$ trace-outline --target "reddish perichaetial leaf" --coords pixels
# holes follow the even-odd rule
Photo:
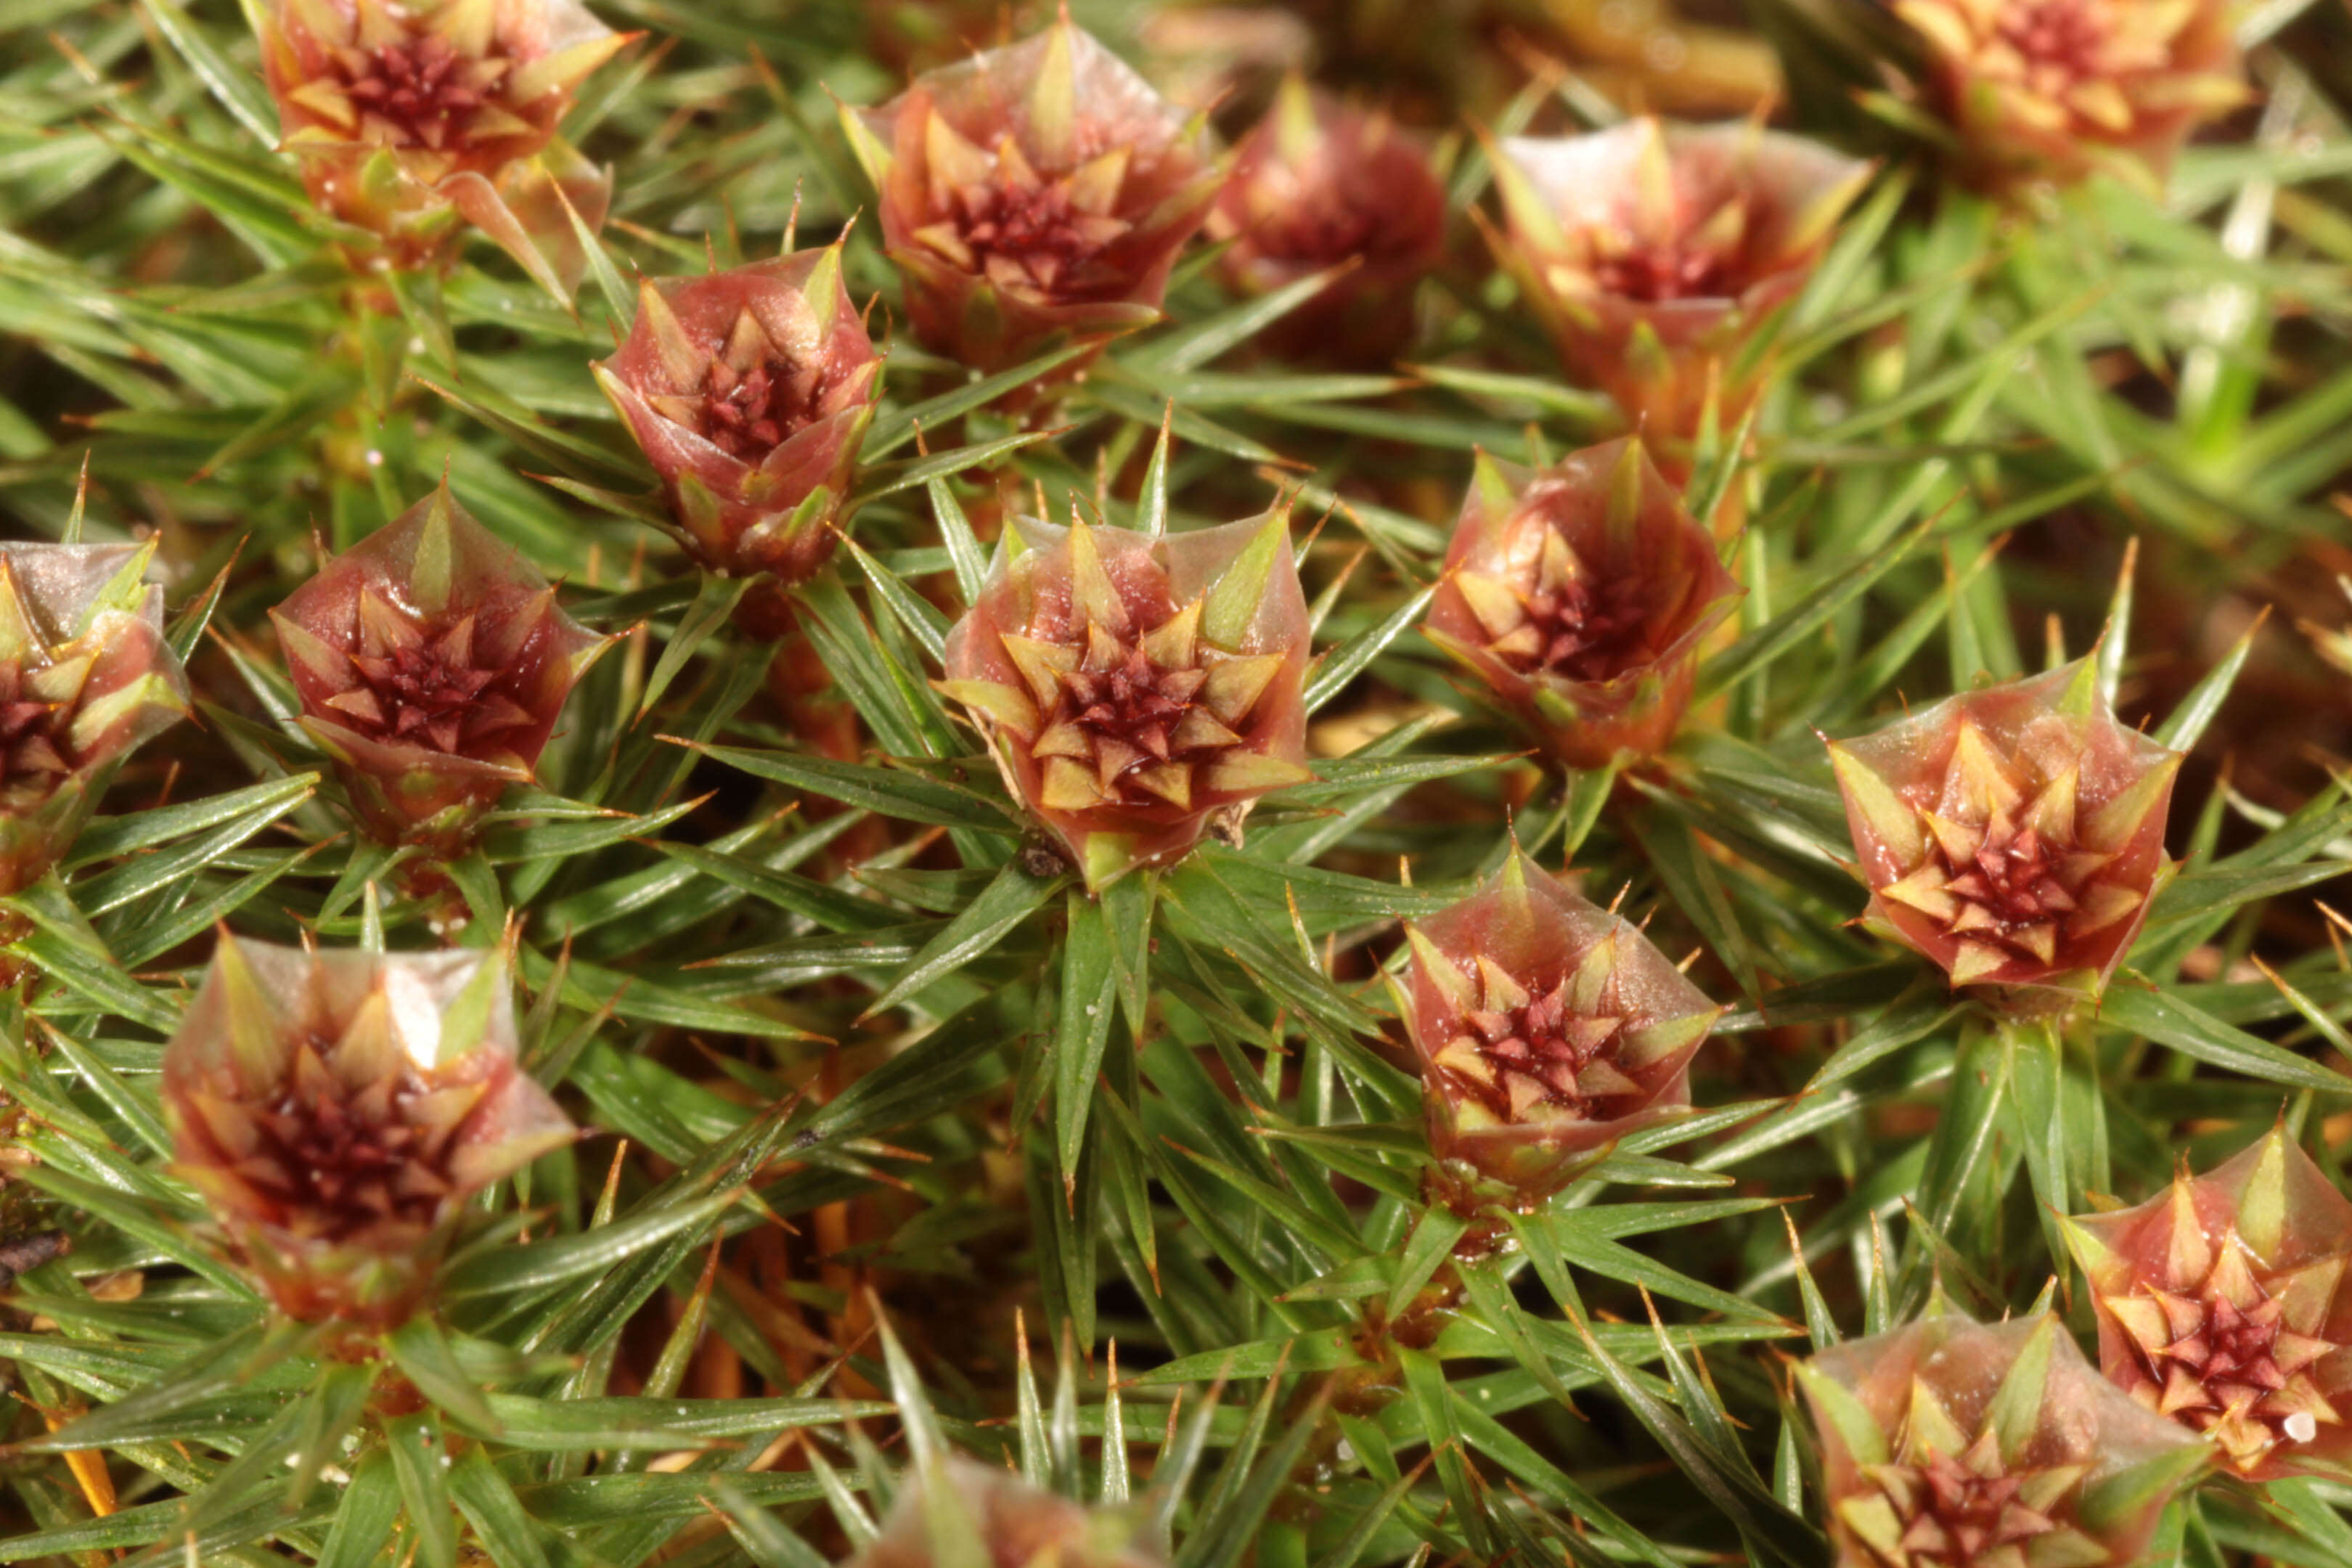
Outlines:
[[[1055,1564],[1059,1568],[1158,1568],[1161,1559],[1140,1541],[1139,1520],[1131,1510],[1090,1508],[1038,1489],[1012,1474],[958,1457],[936,1461],[904,1486],[880,1534],[849,1563],[848,1568],[930,1568],[949,1562],[1029,1565]]]
[[[835,540],[834,526],[880,391],[880,361],[843,281],[839,245],[704,275],[644,281],[633,331],[615,354],[593,367],[597,380],[664,480],[681,540],[702,565],[732,575],[771,574],[781,586],[803,582],[830,558]]]
[[[153,545],[0,543],[0,893],[14,893],[35,882],[66,853],[121,760],[134,748],[188,713],[187,680],[163,634],[162,589],[144,581]]]
[[[1430,638],[1467,666],[1504,703],[1520,713],[1562,761],[1583,769],[1603,767],[1622,753],[1648,756],[1670,742],[1690,700],[1699,647],[1744,591],[1720,564],[1709,531],[1690,516],[1638,441],[1625,438],[1572,454],[1552,468],[1530,471],[1480,454],[1425,626]]]
[[[1992,988],[1989,994],[2017,1007],[2042,1007],[2101,992],[2143,924],[2153,892],[2170,869],[2164,852],[2165,818],[2181,755],[2118,723],[2098,692],[2095,661],[2084,659],[2042,675],[1967,692],[1866,737],[1828,743],[1864,879],[1873,890],[1865,922],[1944,967],[1955,984]]]
[[[947,639],[945,692],[969,709],[989,736],[1010,788],[1066,846],[1090,888],[1098,889],[1134,868],[1179,858],[1213,825],[1233,837],[1252,804],[1269,791],[1307,782],[1303,689],[1312,633],[1290,546],[1286,511],[1278,509],[1254,520],[1163,537],[1078,522],[1067,529],[1016,518],[981,597]]]
[[[1493,885],[1436,917],[1406,925],[1411,954],[1405,977],[1390,983],[1423,1068],[1428,1135],[1440,1164],[1436,1194],[1466,1213],[1493,1202],[1530,1209],[1601,1156],[1623,1135],[1689,1105],[1689,1063],[1722,1012],[1630,922],[1587,901],[1522,857],[1515,856]]]
[[[480,818],[509,784],[529,782],[573,684],[613,640],[578,626],[556,605],[555,590],[530,563],[457,505],[445,487],[327,565],[271,614],[302,708],[302,727],[332,761],[363,827],[386,844],[415,844],[436,859],[454,858],[469,847]]]
[[[468,1198],[576,1135],[562,1110],[519,1067],[513,1005],[503,951],[402,954],[308,951],[235,939],[224,931],[202,985],[165,1053],[161,1091],[180,1173],[200,1191],[230,1248],[285,1312],[301,1321],[338,1321],[368,1330],[394,1327],[422,1302]]]
[[[2352,1252],[2352,1204],[2280,1128],[2201,1177],[2181,1173],[2166,1191],[2134,1208],[2068,1218],[2063,1224],[2070,1247],[2089,1279],[2100,1328],[2101,1362],[2108,1376],[2140,1403],[2210,1437],[2221,1463],[2249,1481],[2305,1474],[2352,1479],[2352,1294],[2343,1288]]]
[[[408,269],[436,264],[461,223],[471,223],[509,251],[539,280],[568,296],[584,269],[585,256],[565,204],[591,233],[602,226],[610,202],[611,177],[555,135],[581,82],[630,40],[608,30],[576,0],[444,0],[408,5],[387,0],[274,0],[258,12],[265,74],[280,115],[284,150],[295,156],[313,202],[334,217],[378,236],[382,248],[369,259]]]
[[[1218,264],[1226,284],[1245,296],[1268,293],[1345,263],[1350,268],[1262,333],[1258,342],[1270,354],[1328,363],[1383,367],[1408,346],[1414,332],[1414,289],[1444,257],[1448,200],[1424,149],[1384,114],[1345,102],[1293,75],[1285,80],[1267,116],[1235,149],[1233,171],[1209,216],[1211,237],[1232,241]]]
[[[1811,1407],[1822,1462],[1823,1496],[1842,1568],[2081,1568],[2137,1563],[2169,1497],[2206,1464],[2204,1446],[2102,1381],[2053,1314],[1981,1325],[1937,1298],[1922,1319],[1899,1330],[1839,1345],[1798,1366],[1798,1380]]]
[[[1803,286],[1826,249],[1837,220],[1869,177],[1869,165],[1795,136],[1766,131],[1753,121],[1694,128],[1640,118],[1605,131],[1559,139],[1506,139],[1496,148],[1495,173],[1507,222],[1494,244],[1552,334],[1570,375],[1610,393],[1633,425],[1663,440],[1698,434],[1710,396],[1723,427],[1737,426],[1761,389],[1769,357],[1755,340]]]
[[[920,76],[905,93],[876,110],[842,111],[851,143],[878,189],[886,249],[905,277],[908,313],[925,344],[977,370],[997,372],[1031,358],[1052,341],[1096,342],[1155,321],[1175,256],[1203,223],[1221,180],[1202,116],[1188,116],[1164,100],[1129,68],[1066,16],[1028,39]]]
[[[1924,105],[1951,123],[1962,173],[1994,189],[2041,180],[2072,184],[2097,172],[2112,174],[2148,190],[2160,186],[2177,153],[2199,124],[2249,101],[2234,34],[2234,8],[2223,0],[1895,0],[1894,9],[1922,37],[1929,58]]]

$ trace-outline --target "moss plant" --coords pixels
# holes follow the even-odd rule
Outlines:
[[[2334,880],[2352,858],[2352,163],[2338,0],[26,0],[0,14],[0,1562],[40,1568],[2328,1568],[2352,1560],[2352,923]]]

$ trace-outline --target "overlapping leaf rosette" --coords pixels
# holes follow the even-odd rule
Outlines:
[[[1828,1348],[1796,1369],[1818,1432],[1826,1512],[1841,1568],[2117,1568],[2139,1563],[2165,1503],[2208,1462],[2202,1445],[2101,1380],[2053,1313],[1995,1324],[1978,1323],[1937,1299],[1924,1318],[1902,1329]]]
[[[1312,635],[1288,536],[1286,506],[1255,519],[1190,532],[1159,535],[1075,522],[1067,528],[1014,518],[981,596],[948,637],[942,690],[968,708],[987,735],[1009,787],[1066,847],[1089,888],[1097,889],[1135,868],[1178,858],[1213,827],[1231,837],[1254,803],[1267,792],[1306,781],[1303,688]]]
[[[1125,1510],[1088,1507],[1038,1489],[1010,1473],[956,1456],[931,1463],[902,1489],[879,1535],[851,1560],[848,1568],[945,1568],[951,1563],[975,1563],[993,1568],[1160,1568],[1162,1559],[1142,1542],[1139,1518]]]
[[[145,582],[153,545],[0,543],[0,894],[16,893],[38,879],[66,853],[125,755],[189,711],[185,676],[163,633],[162,588]]]
[[[562,1110],[519,1066],[510,984],[502,952],[410,954],[303,951],[223,935],[202,984],[165,1052],[161,1089],[179,1173],[197,1189],[240,1260],[289,1318],[375,1330],[395,1327],[421,1303],[472,1196],[576,1135]]]
[[[1700,646],[1745,591],[1721,564],[1709,531],[1691,517],[1638,440],[1625,438],[1574,453],[1549,470],[1530,470],[1480,454],[1424,627],[1430,639],[1471,669],[1499,700],[1524,718],[1557,755],[1572,766],[1597,769],[1623,755],[1652,755],[1670,741],[1690,701]]]
[[[1867,181],[1871,167],[1811,142],[1746,121],[1694,127],[1639,118],[1599,132],[1552,139],[1512,138],[1498,142],[1493,163],[1507,228],[1490,239],[1555,339],[1570,374],[1611,395],[1629,422],[1656,439],[1689,438],[1702,431],[1710,402],[1721,428],[1738,426],[1763,387],[1780,321],[1825,252],[1835,223]]]
[[[271,614],[301,706],[300,725],[332,762],[362,826],[385,844],[415,847],[428,862],[454,859],[469,848],[480,820],[509,784],[529,783],[573,684],[613,640],[578,626],[558,606],[554,588],[530,564],[457,504],[446,486],[326,566]]]
[[[2173,871],[2163,848],[2167,813],[2181,755],[2117,722],[2099,690],[2096,661],[2085,659],[2041,675],[1958,695],[1866,737],[1828,743],[1857,855],[1857,871],[1873,891],[1864,923],[1938,963],[1957,986],[1986,986],[2001,1005],[2032,1011],[2099,994],[2130,947],[2157,890]]]
[[[1409,955],[1404,976],[1387,979],[1422,1067],[1428,1136],[1439,1165],[1432,1194],[1466,1213],[1494,1203],[1530,1210],[1603,1155],[1623,1136],[1689,1106],[1689,1064],[1722,1013],[1631,922],[1588,901],[1516,853],[1491,886],[1433,918],[1406,924]]]
[[[836,538],[835,528],[880,390],[880,361],[844,283],[837,245],[696,277],[644,281],[631,334],[614,355],[593,367],[596,379],[664,481],[680,542],[703,566],[731,576],[772,575],[779,587],[806,580],[830,557]]]
[[[2209,1437],[2227,1471],[2252,1482],[2302,1474],[2352,1480],[2352,1290],[2344,1289],[2352,1252],[2352,1204],[2282,1129],[2200,1177],[2183,1171],[2164,1193],[2136,1207],[2064,1220],[2068,1246],[2087,1277],[2099,1323],[2101,1363],[2108,1377],[2142,1405]]]
[[[555,134],[579,85],[630,40],[605,28],[576,0],[266,0],[257,12],[265,74],[279,111],[283,150],[296,157],[314,204],[378,238],[377,262],[412,269],[438,260],[460,226],[470,222],[509,252],[538,282],[568,300],[586,260],[571,214],[591,233],[601,227],[610,203],[611,176]]]
[[[1893,8],[1923,38],[1928,58],[1927,106],[1948,121],[1960,169],[1979,183],[1996,187],[2035,179],[2070,184],[2100,171],[2147,190],[2160,188],[2175,154],[2199,123],[2248,101],[2234,32],[2234,8],[2225,0],[1895,0]]]
[[[905,276],[907,310],[922,342],[970,367],[992,373],[1023,363],[1057,342],[1093,343],[1155,321],[1175,256],[1205,219],[1221,178],[1201,114],[1189,116],[1159,97],[1139,75],[1066,16],[1031,38],[920,76],[905,93],[877,110],[842,111],[852,145],[878,190],[886,250]]]
[[[1444,255],[1448,199],[1425,151],[1387,116],[1344,102],[1291,75],[1286,79],[1266,118],[1235,148],[1231,173],[1209,217],[1210,236],[1231,242],[1218,264],[1227,284],[1244,295],[1266,294],[1345,263],[1352,268],[1267,329],[1259,341],[1272,355],[1357,364],[1385,365],[1410,344],[1414,333],[1413,293]]]

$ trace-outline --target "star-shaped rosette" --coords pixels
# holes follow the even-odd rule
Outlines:
[[[2139,1562],[2167,1500],[2208,1463],[2202,1444],[2130,1400],[2099,1377],[2053,1313],[1982,1325],[1937,1298],[1922,1319],[1896,1331],[1833,1346],[1796,1368],[1818,1435],[1824,1506],[1840,1568],[2126,1568]]]
[[[1066,847],[1090,889],[1098,889],[1134,868],[1177,859],[1214,824],[1233,835],[1253,804],[1267,792],[1307,781],[1303,689],[1312,635],[1289,540],[1286,506],[1253,520],[1185,533],[1158,535],[1076,522],[1066,528],[1014,518],[979,599],[949,635],[941,690],[969,709],[988,737],[1009,787]]]
[[[36,881],[67,853],[125,755],[188,713],[187,680],[163,631],[163,589],[146,582],[154,545],[0,543],[0,894],[16,893]]]
[[[1209,221],[1211,237],[1231,241],[1219,262],[1220,274],[1237,293],[1266,294],[1341,264],[1350,268],[1267,329],[1259,342],[1273,356],[1363,365],[1385,365],[1410,344],[1414,333],[1413,291],[1444,255],[1448,199],[1425,151],[1386,115],[1350,104],[1309,86],[1295,73],[1286,79],[1266,118],[1240,142]]]
[[[2086,1275],[2099,1323],[2101,1363],[2108,1377],[2142,1405],[2209,1437],[2226,1470],[2252,1482],[2304,1474],[2352,1481],[2352,1292],[2344,1287],[2352,1251],[2352,1205],[2282,1128],[2200,1177],[2182,1170],[2167,1190],[2137,1207],[2068,1218],[2063,1223],[2070,1249]]]
[[[879,1534],[851,1559],[847,1568],[939,1568],[975,1562],[995,1568],[1160,1568],[1163,1560],[1145,1543],[1141,1520],[1130,1510],[1086,1506],[1032,1486],[1017,1476],[958,1456],[932,1461],[902,1488]]]
[[[1769,365],[1769,338],[1825,251],[1835,224],[1868,179],[1872,167],[1811,142],[1746,121],[1695,127],[1639,118],[1603,131],[1557,139],[1507,138],[1496,146],[1494,166],[1507,227],[1489,238],[1556,341],[1570,374],[1611,395],[1629,422],[1659,440],[1688,438],[1701,432],[1710,403],[1723,429],[1738,426],[1762,389]]]
[[[509,784],[529,783],[572,686],[614,639],[578,626],[557,605],[554,588],[530,563],[457,505],[446,486],[337,558],[270,614],[301,704],[301,726],[334,764],[362,826],[385,844],[417,846],[430,861],[455,858],[469,848],[480,820]]]
[[[631,334],[614,355],[593,367],[596,379],[665,482],[680,542],[706,568],[733,575],[772,574],[781,586],[798,584],[818,570],[834,551],[835,523],[880,393],[880,361],[843,281],[839,245],[699,276],[644,281]]]
[[[2025,1007],[2098,995],[2134,942],[2157,890],[2173,871],[2163,848],[2167,813],[2181,755],[2116,721],[2100,693],[2095,659],[2084,659],[2038,676],[1963,693],[1868,736],[1827,743],[1857,853],[1857,871],[1873,891],[1864,923],[1943,966],[1954,984],[2006,989],[2002,1000]]]
[[[1721,564],[1710,531],[1690,515],[1638,441],[1627,437],[1572,454],[1549,469],[1533,471],[1480,454],[1423,630],[1430,639],[1469,668],[1502,703],[1517,713],[1572,767],[1601,768],[1621,755],[1652,755],[1669,742],[1690,701],[1700,646],[1746,592]]]
[[[336,217],[378,237],[383,262],[408,269],[436,262],[463,222],[481,229],[550,291],[568,300],[586,265],[572,215],[592,233],[601,227],[609,205],[612,179],[555,134],[579,85],[630,40],[604,27],[577,0],[267,0],[257,13],[265,75],[280,113],[282,149],[296,158],[314,204]]]
[[[1221,180],[1202,115],[1188,115],[1160,98],[1139,76],[1066,16],[1031,38],[920,76],[904,94],[875,110],[842,110],[850,142],[878,191],[886,250],[905,276],[907,310],[923,343],[977,370],[1000,372],[1061,342],[1093,343],[1154,322],[1176,255],[1203,223]]]
[[[289,1318],[372,1329],[394,1328],[424,1300],[470,1197],[577,1135],[559,1107],[518,1065],[513,999],[503,951],[394,954],[286,948],[223,934],[202,984],[165,1052],[160,1089],[178,1173],[196,1187],[236,1255]]]
[[[2199,124],[2250,101],[2234,33],[2236,12],[2227,0],[1894,0],[1893,8],[1924,40],[1931,67],[1923,89],[1927,106],[1948,121],[1960,170],[1980,184],[1998,188],[2036,179],[2068,184],[2105,172],[2151,194],[2161,187],[2175,155]]]
[[[1440,1164],[1438,1194],[1465,1210],[1495,1202],[1530,1210],[1598,1160],[1623,1136],[1689,1106],[1688,1067],[1722,1012],[1629,921],[1590,902],[1517,853],[1491,885],[1427,921],[1406,923],[1409,952],[1404,975],[1385,977],[1422,1067],[1428,1138]]]

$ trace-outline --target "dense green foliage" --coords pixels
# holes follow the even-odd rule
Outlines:
[[[2288,0],[2249,8],[2250,64],[2264,100],[2184,155],[2162,202],[2110,184],[2006,211],[1893,153],[1789,320],[1781,379],[1749,427],[1701,445],[1691,510],[1748,519],[1728,564],[1748,589],[1670,754],[1622,778],[1548,765],[1416,631],[1476,448],[1534,464],[1614,433],[1602,398],[1571,385],[1464,215],[1492,198],[1476,141],[1438,124],[1458,226],[1407,366],[1376,375],[1286,365],[1255,342],[1305,290],[1234,301],[1191,251],[1158,328],[1124,339],[1045,417],[990,406],[1043,364],[971,384],[907,336],[870,218],[845,252],[888,369],[856,482],[851,540],[797,598],[804,637],[780,658],[729,624],[744,584],[698,574],[659,532],[654,479],[589,375],[634,313],[633,275],[689,272],[833,235],[872,199],[834,117],[895,87],[857,0],[612,0],[602,15],[647,36],[587,84],[564,134],[617,174],[613,216],[570,307],[478,240],[448,276],[402,275],[371,311],[284,157],[246,19],[224,0],[0,0],[0,498],[21,537],[156,535],[199,714],[135,759],[56,878],[11,900],[31,979],[0,1005],[0,1244],[62,1227],[73,1246],[0,1294],[0,1562],[813,1565],[868,1535],[910,1446],[1010,1456],[1079,1495],[1147,1499],[1181,1568],[1399,1563],[1827,1563],[1785,1357],[1903,1321],[1935,1281],[1984,1315],[2057,1296],[2088,1331],[2053,1219],[2235,1152],[2280,1117],[2332,1173],[2352,1138],[2352,981],[2310,891],[2346,868],[2352,810],[2330,769],[2352,702],[2291,622],[2345,618],[2326,584],[2352,535],[2331,494],[2352,459],[2352,132],[2309,59],[2336,23]],[[369,1402],[375,1373],[271,1317],[170,1167],[155,1075],[217,925],[273,942],[432,947],[452,906],[401,897],[390,853],[356,835],[303,731],[265,611],[446,477],[464,505],[564,584],[571,615],[625,640],[587,676],[539,771],[453,873],[466,944],[516,943],[527,1066],[593,1134],[499,1189],[427,1316],[386,1341],[415,1407]],[[1309,784],[1269,798],[1244,837],[1090,897],[1028,834],[974,732],[929,683],[1008,510],[1190,528],[1248,516],[1291,489],[1316,637]],[[1925,701],[2091,650],[2121,717],[2193,755],[2172,809],[2173,880],[2101,1006],[2053,1028],[2006,1029],[1922,962],[1849,925],[1864,900],[1822,746]],[[1422,1200],[1421,1090],[1380,979],[1402,919],[1443,910],[1498,868],[1513,844],[1633,915],[1727,1013],[1695,1067],[1695,1115],[1641,1132],[1475,1263],[1433,1339],[1400,1345],[1385,1331],[1447,1262],[1465,1222]],[[2352,1563],[2352,1489],[2297,1481],[2198,1490],[2158,1538],[2184,1564]],[[1827,0],[1774,0],[1801,121],[1853,138]],[[1444,111],[1554,130],[1615,111],[1580,76]],[[1142,6],[1072,6],[1136,59]],[[1244,72],[1237,127],[1270,84]]]

